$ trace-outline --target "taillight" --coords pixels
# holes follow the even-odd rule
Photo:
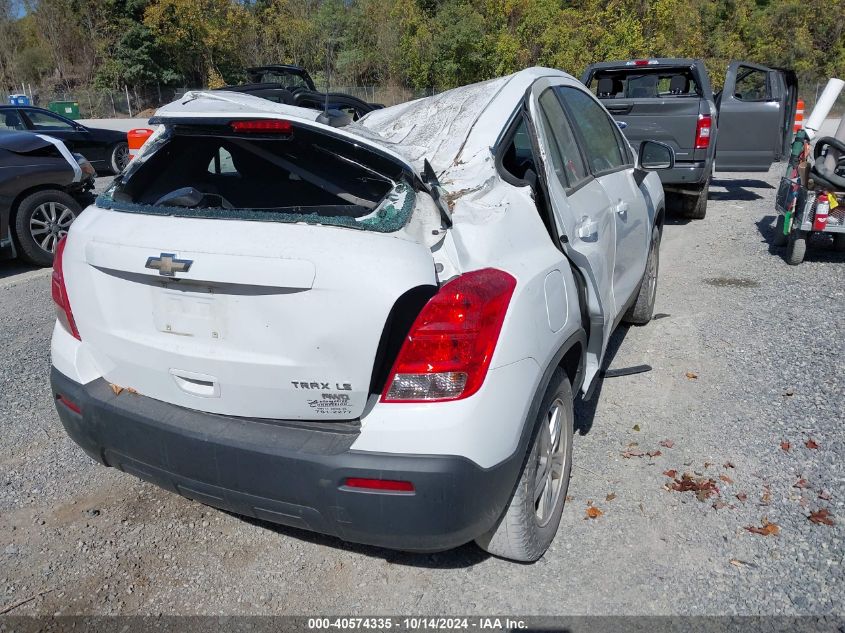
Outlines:
[[[59,394],[56,396],[56,400],[72,411],[80,415],[82,414],[81,407],[64,395]]]
[[[468,397],[478,391],[484,381],[516,283],[514,276],[500,270],[488,268],[464,274],[445,284],[435,296],[430,299],[416,319],[401,349],[389,376],[381,400],[385,402],[413,402],[455,400]]]
[[[53,300],[56,306],[57,318],[64,328],[77,339],[82,340],[75,323],[68,297],[64,279],[63,266],[63,255],[67,238],[63,237],[57,244],[54,256],[51,288]]]
[[[398,492],[414,492],[415,489],[413,483],[408,481],[390,480],[366,478],[355,478],[351,477],[344,480],[344,487],[375,491]]]
[[[230,126],[234,132],[243,133],[262,133],[285,134],[292,134],[293,127],[290,121],[277,119],[258,119],[252,120],[231,121]]]
[[[705,149],[709,147],[712,127],[712,118],[708,115],[699,115],[696,128],[695,149]]]

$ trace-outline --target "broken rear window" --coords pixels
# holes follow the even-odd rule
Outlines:
[[[98,201],[99,206],[126,212],[191,217],[326,224],[386,232],[396,231],[404,226],[413,210],[415,195],[410,176],[399,163],[364,146],[305,127],[293,127],[284,133],[234,133],[226,123],[218,125],[182,125],[171,127],[153,145]]]

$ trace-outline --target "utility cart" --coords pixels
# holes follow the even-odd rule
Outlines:
[[[812,233],[832,233],[836,250],[845,251],[845,192],[829,191],[817,188],[809,189],[802,184],[800,177],[790,178],[785,177],[781,179],[776,198],[777,217],[774,240],[774,246],[786,246],[786,261],[791,265],[798,265],[804,260],[808,240]]]
[[[845,116],[841,119],[834,135],[818,137],[818,133],[845,86],[845,80],[831,77],[803,128],[797,129],[801,124],[796,120],[796,132],[792,145],[785,176],[781,179],[776,198],[777,221],[773,245],[787,247],[786,260],[789,265],[799,265],[804,259],[808,241],[813,233],[832,233],[836,250],[845,251]]]

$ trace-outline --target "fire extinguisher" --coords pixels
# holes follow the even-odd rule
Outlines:
[[[813,230],[818,231],[823,231],[826,227],[830,209],[830,205],[828,197],[826,193],[821,193],[818,198],[814,217]]]

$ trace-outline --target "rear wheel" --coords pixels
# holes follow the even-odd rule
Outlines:
[[[806,252],[806,243],[809,233],[808,231],[793,230],[789,235],[787,244],[786,259],[787,263],[791,265],[797,265],[803,262]]]
[[[703,219],[706,214],[709,192],[710,181],[708,180],[702,190],[696,195],[685,195],[681,196],[681,212],[684,217],[692,219]]]
[[[652,238],[644,275],[639,288],[637,298],[622,318],[624,322],[636,325],[644,325],[650,322],[653,314],[656,297],[657,282],[659,270],[659,252],[661,235],[658,227],[653,227]]]
[[[112,149],[110,157],[110,166],[113,173],[118,174],[125,168],[129,161],[129,155],[128,144],[125,142],[118,142]]]
[[[526,562],[536,561],[546,552],[558,529],[570,478],[574,429],[573,397],[569,379],[559,367],[554,373],[542,401],[537,420],[537,431],[511,502],[499,524],[490,532],[476,539],[476,543],[491,554],[509,559]]]
[[[772,243],[774,246],[779,247],[785,246],[788,240],[788,236],[784,234],[785,216],[780,214],[778,214],[776,221]]]
[[[75,199],[63,191],[55,190],[44,190],[27,196],[19,205],[15,220],[15,230],[21,257],[30,263],[40,266],[52,266],[53,256],[59,240],[66,235],[71,224],[81,212],[81,207]]]

